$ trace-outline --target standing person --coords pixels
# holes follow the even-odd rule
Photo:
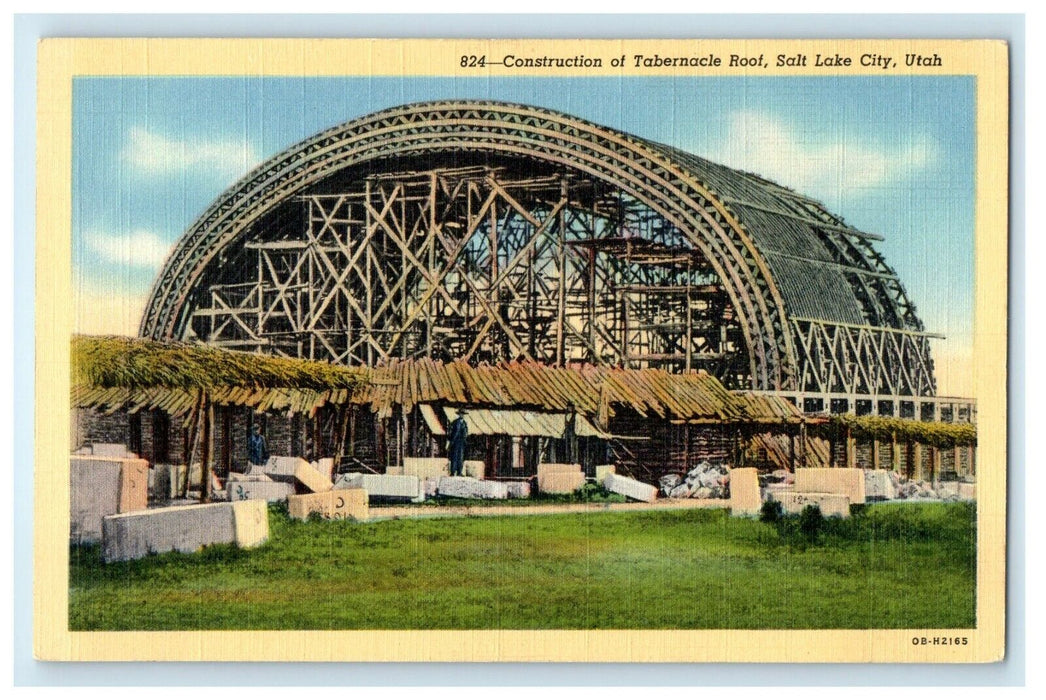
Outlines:
[[[248,460],[251,465],[264,465],[268,459],[269,455],[265,438],[261,433],[261,426],[255,423],[252,434],[248,438]]]
[[[450,475],[460,477],[463,473],[463,466],[468,430],[464,416],[468,413],[464,410],[460,410],[457,416],[451,423],[448,430],[448,448],[450,463]]]

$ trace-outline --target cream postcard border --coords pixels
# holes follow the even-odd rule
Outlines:
[[[1006,414],[1009,91],[1007,45],[1000,41],[916,40],[501,40],[282,39],[46,39],[38,48],[36,255],[36,384],[34,512],[34,654],[39,659],[127,661],[157,660],[352,661],[911,662],[986,662],[1000,660],[1004,655],[1006,574]],[[707,54],[787,54],[938,53],[944,66],[939,69],[897,67],[889,75],[970,75],[976,78],[976,142],[974,387],[978,408],[978,499],[977,628],[970,630],[766,630],[475,631],[73,632],[68,631],[68,465],[70,373],[69,338],[73,326],[71,264],[72,78],[93,75],[176,75],[331,76],[340,75],[521,76],[739,76],[885,75],[879,67],[801,68],[759,68],[757,73],[727,66],[667,69],[611,67],[609,58],[637,53],[686,56]],[[566,70],[488,66],[481,72],[458,65],[461,55],[603,56],[604,67]],[[913,637],[967,636],[969,645],[912,645]]]

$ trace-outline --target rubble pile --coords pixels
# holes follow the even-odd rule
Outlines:
[[[722,499],[729,498],[729,469],[722,465],[714,465],[707,461],[702,461],[689,472],[685,477],[678,474],[671,474],[664,476],[660,479],[660,490],[666,497],[675,498]]]

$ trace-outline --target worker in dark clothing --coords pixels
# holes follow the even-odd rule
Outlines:
[[[448,430],[448,448],[450,463],[450,475],[460,477],[463,473],[463,469],[468,431],[465,419],[466,411],[461,410],[451,423]]]
[[[264,437],[261,433],[261,426],[255,423],[252,434],[248,438],[248,459],[251,464],[256,465],[264,465],[268,459],[269,456],[266,442]]]

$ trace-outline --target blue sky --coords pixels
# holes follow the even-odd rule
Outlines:
[[[383,108],[414,101],[454,98],[497,99],[553,108],[691,151],[725,164],[754,171],[815,198],[856,227],[886,237],[877,246],[900,275],[929,330],[945,334],[949,339],[934,342],[942,393],[966,393],[973,308],[974,80],[968,77],[706,78],[456,78],[378,77],[336,78],[77,78],[73,85],[73,259],[78,331],[134,333],[148,289],[177,238],[218,195],[262,160],[322,129]]]

